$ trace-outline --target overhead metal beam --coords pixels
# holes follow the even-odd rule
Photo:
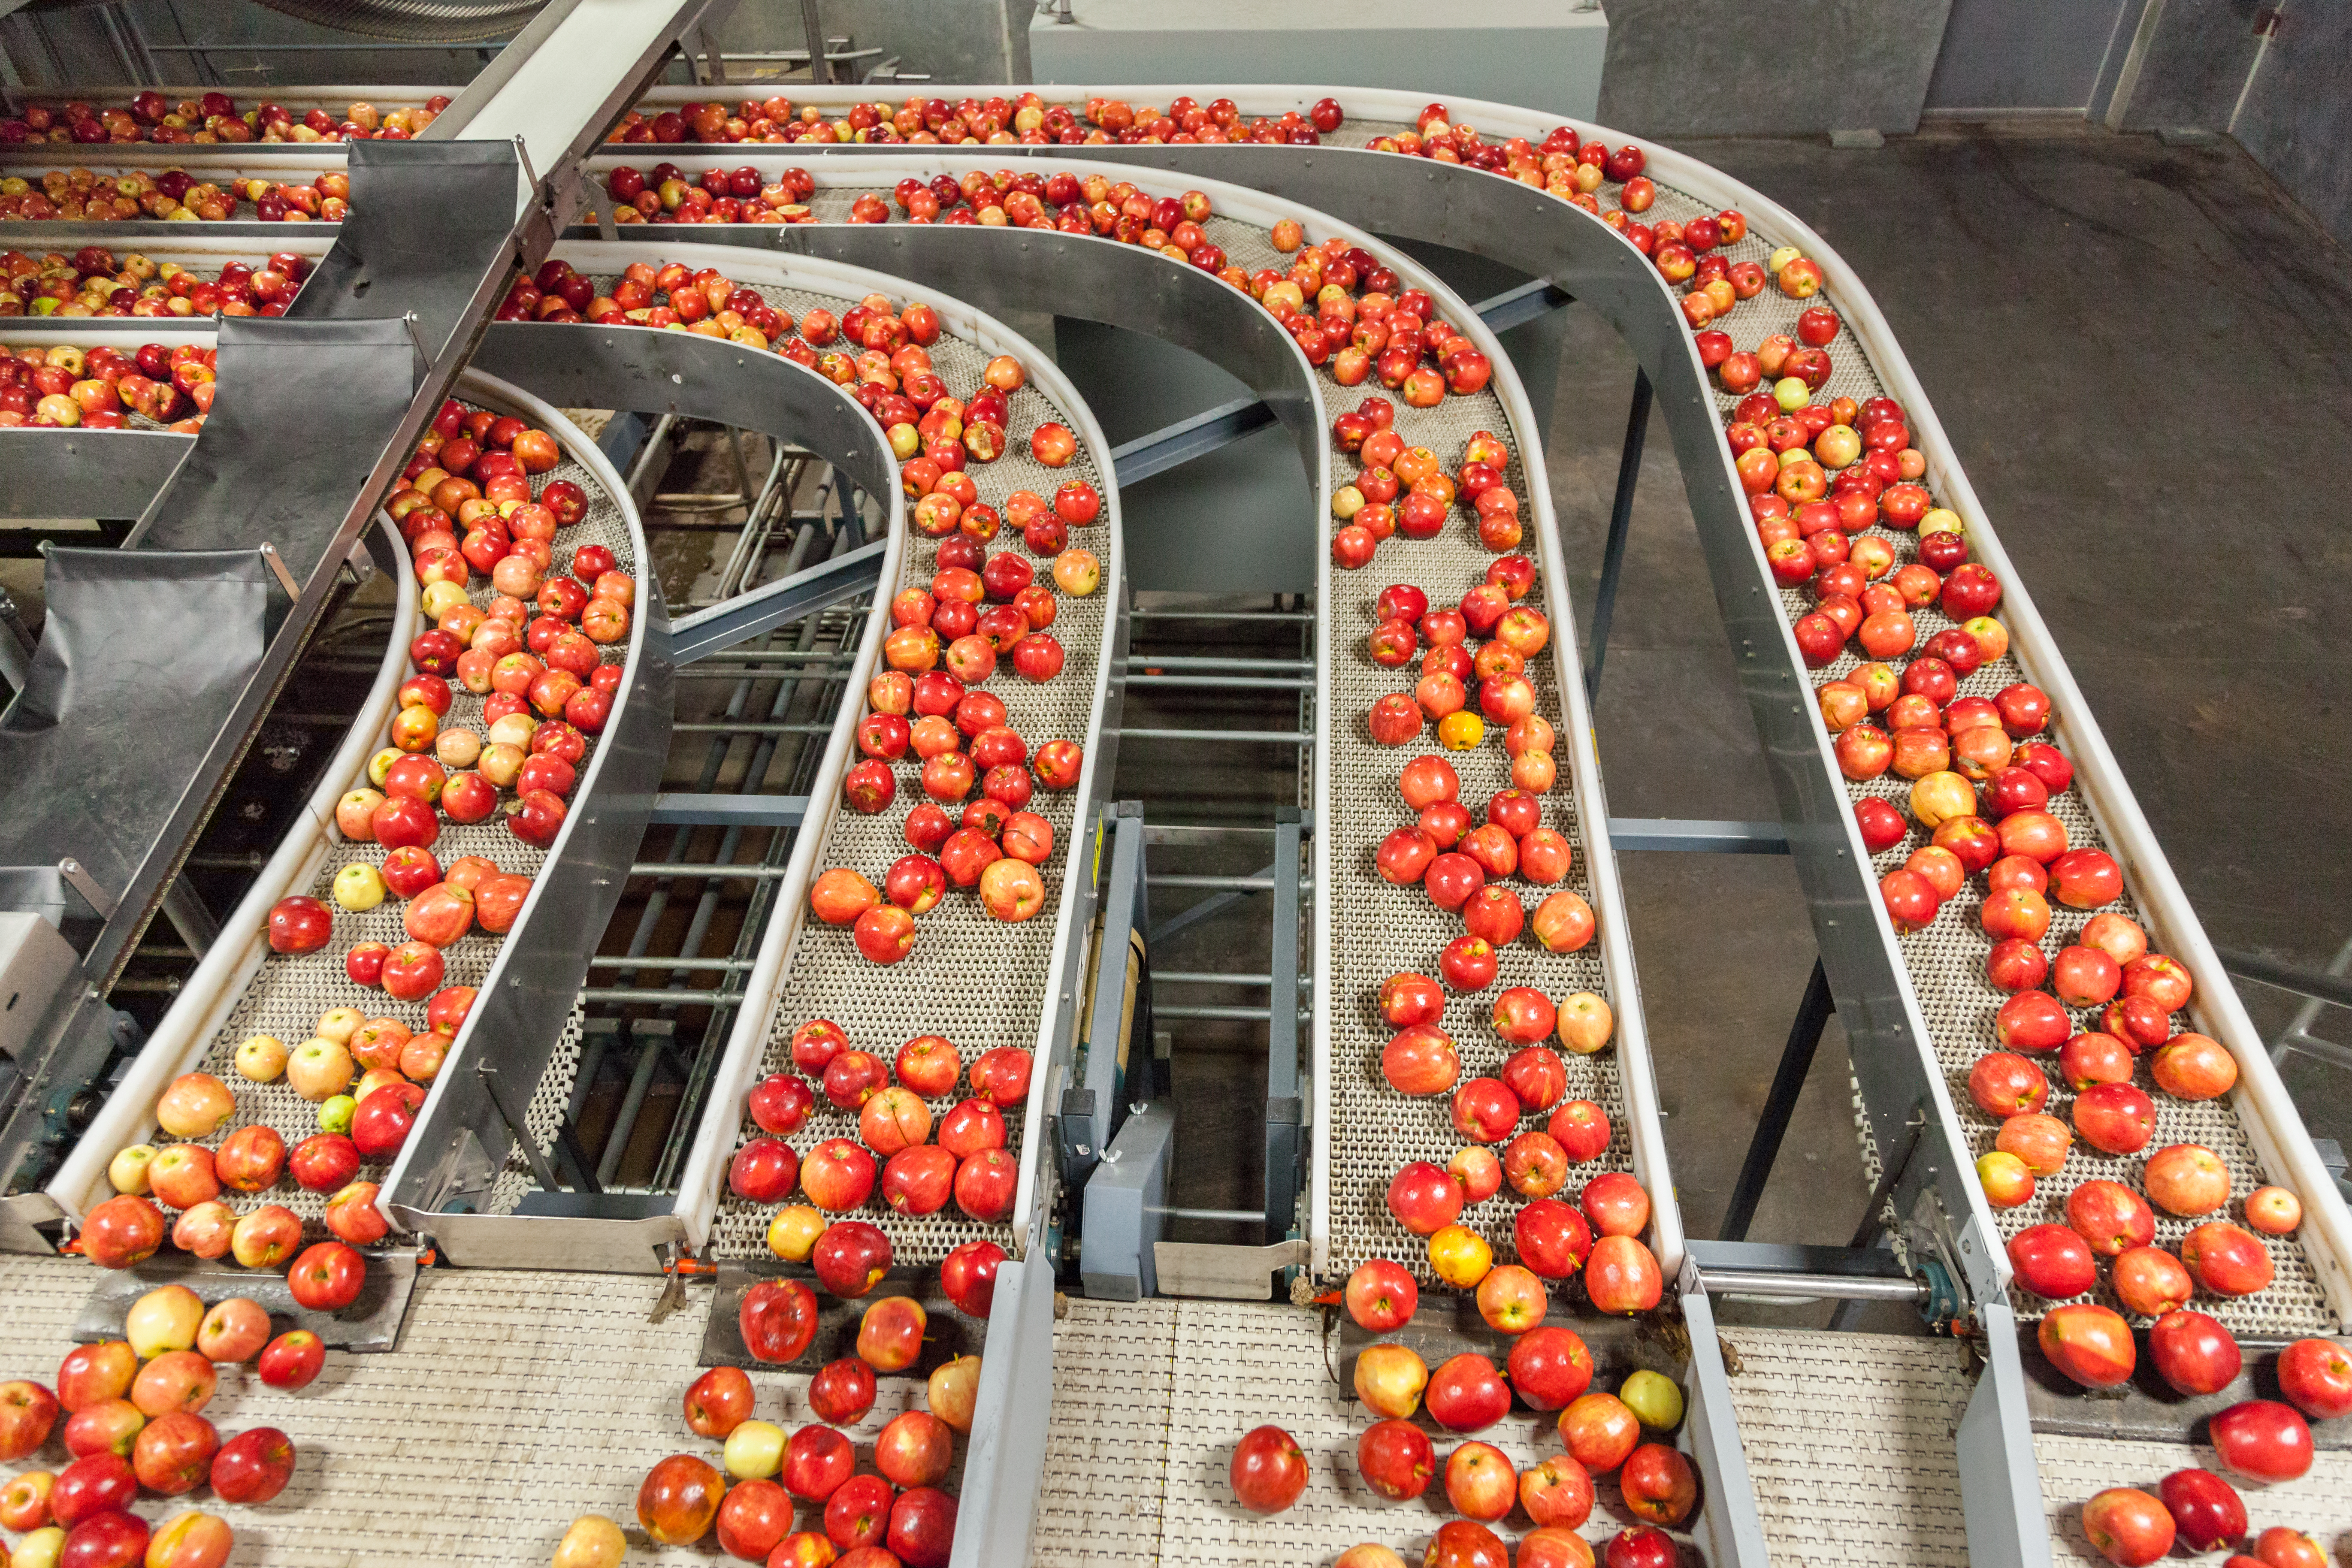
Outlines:
[[[674,792],[656,795],[649,822],[653,825],[796,828],[804,822],[808,803],[806,795],[736,795]]]
[[[802,618],[810,614],[847,598],[869,596],[879,579],[887,541],[877,541],[715,606],[681,618],[673,625],[673,647],[681,668]]]
[[[1514,289],[1498,293],[1475,304],[1472,308],[1489,329],[1500,333],[1541,317],[1575,301],[1573,297],[1547,279],[1538,279]]]
[[[1114,447],[1111,456],[1116,479],[1122,486],[1131,486],[1196,459],[1274,423],[1274,413],[1261,399],[1247,397],[1236,399]]]

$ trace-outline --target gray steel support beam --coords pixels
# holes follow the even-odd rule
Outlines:
[[[887,542],[877,541],[679,620],[673,632],[678,662],[686,666],[763,635],[838,602],[870,595],[878,579]]]
[[[1538,279],[1478,301],[1473,307],[1484,323],[1498,334],[1531,321],[1573,302],[1573,297],[1546,279]]]
[[[1033,1234],[1023,1257],[1000,1265],[982,1356],[977,1406],[995,1417],[975,1427],[966,1452],[960,1492],[964,1519],[984,1521],[987,1529],[957,1531],[950,1568],[989,1568],[1028,1561],[1028,1537],[1045,1459],[1053,1393],[1054,1260],[1042,1235]]]
[[[1608,826],[1612,845],[1616,851],[1693,851],[1734,854],[1789,854],[1789,830],[1780,822],[1664,818],[1612,818]]]
[[[1101,823],[1109,839],[1098,895],[1099,933],[1095,942],[1096,963],[1085,1017],[1088,1020],[1076,1081],[1065,1090],[1059,1111],[1059,1152],[1065,1185],[1083,1184],[1114,1136],[1125,1091],[1121,1034],[1127,1019],[1128,956],[1132,934],[1149,925],[1141,805],[1125,801],[1105,813]]]
[[[2044,1504],[2028,1412],[2027,1393],[2014,1319],[2006,1299],[1993,1298],[1977,1302],[1977,1323],[1987,1361],[1963,1415],[1956,1439],[1970,1563],[1979,1568],[2047,1568],[2053,1560],[2046,1533],[2023,1534],[2019,1521],[2042,1518]]]
[[[1115,447],[1111,456],[1116,479],[1122,487],[1130,486],[1188,463],[1274,423],[1275,414],[1262,400],[1252,397],[1234,400]]]
[[[653,825],[798,828],[805,819],[808,804],[806,796],[679,792],[667,792],[656,795],[649,822]]]
[[[1705,1503],[1692,1527],[1706,1546],[1706,1561],[1718,1564],[1765,1564],[1769,1554],[1747,1466],[1710,1300],[1705,1290],[1685,1290],[1679,1299],[1690,1346],[1685,1427],[1675,1444],[1695,1462]]]

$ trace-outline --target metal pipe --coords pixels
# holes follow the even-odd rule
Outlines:
[[[672,725],[673,733],[748,734],[766,735],[829,733],[832,727],[829,723],[803,722],[731,721],[709,721],[705,722],[679,722]]]
[[[1778,1299],[1832,1299],[1853,1301],[1881,1300],[1912,1302],[1925,1301],[1928,1293],[1927,1284],[1916,1279],[1710,1268],[1698,1272],[1699,1287],[1710,1295],[1734,1294]]]
[[[1199,984],[1270,987],[1274,982],[1271,974],[1232,974],[1195,972],[1155,972],[1150,976],[1154,984]]]
[[[1118,731],[1122,740],[1151,740],[1216,742],[1314,746],[1317,738],[1311,733],[1261,731],[1214,731],[1130,728]]]
[[[1253,891],[1270,891],[1276,884],[1273,875],[1229,876],[1166,874],[1146,876],[1147,886],[1190,889],[1234,889]]]
[[[1152,1207],[1146,1212],[1171,1218],[1208,1222],[1264,1224],[1265,1216],[1262,1212],[1253,1210],[1218,1209],[1181,1207]]]
[[[1126,658],[1128,666],[1155,669],[1312,669],[1312,660],[1238,658],[1185,656],[1157,656],[1131,653]]]
[[[592,970],[622,967],[650,970],[707,970],[744,971],[753,967],[752,962],[729,958],[647,957],[639,954],[593,957],[588,963]]]
[[[713,1005],[740,999],[739,992],[722,990],[640,987],[584,987],[579,994],[583,1004],[638,1005],[669,1007],[687,1005]],[[648,968],[664,967],[658,960],[647,960],[642,966]],[[615,1124],[615,1136],[623,1132],[623,1124]]]
[[[737,879],[777,879],[782,876],[782,868],[756,864],[673,862],[648,862],[633,865],[628,873],[631,877],[646,878]]]
[[[1313,622],[1316,618],[1314,612],[1265,611],[1196,611],[1134,609],[1129,612],[1129,619],[1170,619],[1241,621]]]
[[[1308,678],[1129,674],[1126,679],[1129,687],[1147,686],[1250,689],[1313,689],[1317,682]],[[1135,735],[1145,731],[1125,731],[1123,734]]]

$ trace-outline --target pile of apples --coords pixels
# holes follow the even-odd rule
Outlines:
[[[980,1224],[1000,1224],[1011,1214],[1018,1182],[1018,1166],[1007,1150],[1006,1110],[1021,1107],[1028,1093],[1033,1057],[1025,1047],[1005,1047],[984,1051],[970,1064],[967,1097],[934,1119],[930,1102],[951,1097],[965,1074],[961,1049],[941,1035],[921,1035],[901,1045],[892,1064],[851,1045],[845,1031],[829,1020],[815,1019],[796,1027],[789,1046],[794,1071],[772,1073],[750,1091],[746,1113],[760,1131],[739,1148],[729,1167],[729,1187],[737,1197],[761,1204],[782,1203],[797,1186],[809,1202],[780,1208],[766,1231],[771,1250],[791,1263],[814,1261],[820,1279],[845,1298],[862,1294],[890,1266],[890,1243],[879,1228],[863,1221],[831,1223],[825,1217],[859,1212],[877,1192],[890,1212],[919,1217],[940,1213],[952,1198],[961,1213]],[[825,1138],[802,1157],[783,1140],[807,1126],[820,1090],[832,1111],[856,1119],[857,1138]],[[992,1280],[1002,1249],[978,1241],[951,1253]]]
[[[60,343],[0,352],[0,427],[121,429],[135,416],[191,435],[201,429],[216,391],[216,350],[205,346],[149,343],[130,353],[105,344],[88,349]]]
[[[157,262],[135,252],[118,258],[105,247],[90,246],[68,254],[54,251],[37,258],[16,250],[0,251],[0,318],[17,316],[86,318],[189,318],[216,315],[281,315],[312,268],[310,258],[289,252],[272,256],[258,268],[237,261],[225,265],[216,279],[208,280],[173,261]]]
[[[252,204],[248,221],[340,223],[349,213],[350,180],[341,171],[322,172],[308,182],[279,182],[258,177],[229,177],[223,183],[197,179],[183,170],[108,172],[80,167],[46,172],[34,182],[15,174],[0,177],[0,221],[121,222],[146,218],[167,221],[226,221],[239,217],[240,205]]]
[[[28,103],[18,115],[0,119],[0,145],[41,142],[82,144],[151,142],[171,144],[297,143],[412,138],[432,123],[451,100],[446,95],[434,95],[422,106],[381,110],[364,100],[350,103],[341,120],[324,108],[313,108],[299,117],[277,103],[265,101],[240,112],[231,96],[217,91],[174,102],[154,89],[139,91],[125,106],[100,108],[79,99],[59,105]]]
[[[1549,1305],[1542,1282],[1525,1267],[1488,1268],[1475,1282],[1481,1316],[1512,1342],[1503,1369],[1475,1352],[1454,1355],[1433,1373],[1412,1349],[1385,1339],[1359,1352],[1353,1370],[1353,1393],[1377,1419],[1359,1438],[1356,1459],[1365,1485],[1391,1502],[1420,1499],[1441,1472],[1431,1435],[1412,1418],[1423,1409],[1444,1432],[1470,1436],[1506,1416],[1517,1399],[1536,1412],[1555,1412],[1564,1450],[1519,1473],[1500,1448],[1474,1438],[1456,1445],[1441,1468],[1445,1502],[1463,1518],[1440,1526],[1424,1561],[1462,1565],[1507,1563],[1510,1552],[1490,1528],[1521,1508],[1535,1528],[1517,1545],[1521,1568],[1592,1568],[1595,1553],[1578,1534],[1595,1507],[1595,1478],[1615,1471],[1624,1510],[1642,1522],[1622,1532],[1605,1550],[1609,1568],[1672,1568],[1677,1550],[1665,1530],[1685,1522],[1697,1503],[1697,1479],[1687,1458],[1665,1441],[1643,1441],[1644,1429],[1669,1436],[1684,1418],[1684,1399],[1674,1380],[1645,1368],[1628,1374],[1615,1394],[1593,1390],[1594,1363],[1584,1340],[1570,1327],[1543,1321]],[[1259,1513],[1282,1512],[1303,1495],[1310,1467],[1296,1442],[1279,1427],[1266,1425],[1244,1436],[1233,1454],[1228,1476],[1236,1501]],[[1390,1334],[1410,1323],[1420,1303],[1412,1274],[1394,1261],[1373,1258],[1354,1270],[1340,1295],[1353,1320],[1369,1333]],[[1394,1568],[1402,1561],[1387,1546],[1366,1542],[1340,1555],[1346,1568]]]
[[[653,223],[661,224],[713,223],[798,224],[814,221],[808,204],[814,189],[814,177],[803,168],[787,168],[771,182],[758,169],[745,164],[732,171],[712,166],[693,181],[679,165],[666,162],[643,169],[631,165],[617,166],[605,176],[616,224]]]
[[[215,1147],[207,1143],[236,1118],[236,1096],[224,1081],[204,1071],[184,1074],[170,1084],[154,1107],[159,1130],[174,1142],[128,1145],[110,1161],[109,1178],[117,1194],[90,1210],[79,1239],[83,1253],[105,1268],[128,1268],[154,1254],[166,1237],[164,1208],[176,1211],[167,1236],[175,1247],[209,1261],[230,1256],[247,1268],[275,1268],[295,1258],[293,1289],[305,1306],[331,1312],[356,1300],[365,1264],[354,1248],[383,1241],[390,1227],[377,1206],[378,1184],[359,1179],[363,1163],[389,1162],[404,1141],[424,1092],[399,1068],[404,1061],[430,1079],[474,997],[468,987],[450,989],[435,999],[429,1028],[415,1037],[396,1018],[364,1019],[356,1008],[331,1008],[318,1021],[319,1033],[291,1051],[274,1037],[257,1035],[239,1044],[235,1061],[239,1078],[256,1084],[283,1080],[319,1109],[319,1131],[289,1150],[282,1135],[266,1123],[239,1126]],[[268,1203],[239,1216],[223,1195],[264,1195],[289,1175],[304,1191],[327,1195],[322,1221],[341,1245],[300,1254],[303,1223],[284,1205]],[[363,1058],[366,1075],[352,1084]]]
[[[2229,1550],[2232,1565],[2252,1563],[2263,1568],[2326,1568],[2331,1559],[2315,1540],[2282,1525],[2264,1529],[2251,1543],[2247,1504],[2230,1479],[2190,1467],[2165,1476],[2153,1492],[2132,1487],[2107,1488],[2084,1503],[2080,1521],[2090,1542],[2119,1568],[2146,1568],[2179,1544],[2193,1554]],[[2309,1472],[2315,1451],[2308,1421],[2352,1415],[2352,1355],[2340,1342],[2307,1337],[2279,1352],[2273,1371],[2286,1402],[2248,1399],[2211,1415],[2206,1435],[2225,1471],[2243,1481],[2264,1484],[2295,1480]],[[2200,1313],[2175,1310],[2150,1331],[2150,1348],[2158,1371],[2177,1392],[2191,1396],[2218,1393],[2240,1374],[2242,1352],[2225,1328]],[[2105,1382],[2115,1354],[2122,1356],[2123,1378],[2130,1375],[2131,1342],[2126,1330],[2120,1341],[2050,1329],[2051,1321],[2074,1308],[2061,1308],[2043,1321],[2044,1348]]]
[[[625,668],[604,655],[625,643],[632,625],[635,584],[609,547],[587,543],[572,550],[566,570],[552,569],[562,530],[586,517],[589,498],[578,483],[560,478],[532,489],[563,457],[555,437],[514,418],[449,403],[443,407],[384,508],[407,540],[430,627],[413,637],[409,652],[417,674],[404,687],[389,747],[370,764],[371,783],[387,800],[346,799],[339,823],[369,806],[368,831],[345,836],[399,848],[429,847],[436,835],[432,806],[462,825],[483,821],[500,810],[516,838],[542,850],[554,841],[590,742],[609,721]],[[442,726],[454,700],[450,679],[479,700],[484,732]],[[470,594],[477,571],[488,576],[488,603],[478,605]],[[413,799],[429,809],[421,814],[390,802]]]
[[[275,1336],[268,1311],[247,1298],[227,1298],[209,1307],[187,1287],[173,1284],[145,1293],[126,1312],[124,1338],[76,1347],[60,1363],[54,1390],[26,1380],[0,1384],[0,1461],[17,1462],[38,1455],[55,1431],[70,1459],[58,1470],[20,1470],[0,1490],[0,1525],[26,1533],[0,1555],[19,1568],[221,1568],[236,1544],[230,1526],[216,1515],[184,1510],[155,1530],[131,1508],[143,1491],[163,1498],[181,1498],[207,1484],[221,1502],[265,1504],[281,1493],[297,1464],[296,1449],[285,1433],[270,1426],[253,1427],[225,1441],[202,1413],[219,1389],[222,1369],[252,1361],[259,1383],[289,1393],[308,1385],[324,1365],[324,1347],[314,1333],[296,1329]]]
[[[951,1551],[958,1505],[940,1486],[952,1471],[955,1436],[971,1430],[982,1359],[958,1356],[929,1374],[925,1409],[905,1411],[885,1425],[872,1444],[874,1471],[857,1470],[856,1447],[845,1430],[864,1419],[875,1403],[877,1375],[902,1373],[915,1363],[926,1319],[919,1301],[887,1296],[866,1310],[853,1355],[824,1365],[805,1388],[813,1422],[788,1435],[782,1425],[756,1418],[757,1390],[743,1370],[725,1366],[708,1369],[685,1391],[684,1423],[692,1433],[724,1444],[718,1464],[691,1452],[674,1455],[655,1465],[639,1489],[637,1520],[656,1545],[692,1545],[713,1534],[719,1550],[740,1561],[792,1565],[860,1564],[944,1568]],[[754,1287],[742,1310],[746,1337],[771,1362],[795,1360],[814,1340],[814,1300],[797,1282],[772,1281]],[[574,1521],[554,1556],[555,1568],[616,1568],[625,1557],[625,1539],[611,1520],[591,1514]],[[795,1531],[796,1509],[813,1510],[812,1528]]]
[[[896,963],[913,950],[917,917],[938,906],[950,889],[975,891],[992,916],[1013,923],[1032,919],[1045,904],[1042,868],[1055,850],[1055,831],[1044,816],[1026,809],[1036,787],[1066,791],[1079,783],[1084,757],[1076,742],[1055,739],[1034,747],[1013,727],[1004,699],[983,688],[1005,668],[1037,685],[1061,677],[1066,652],[1048,628],[1057,617],[1057,601],[1027,558],[1012,551],[986,552],[1009,521],[1033,556],[1051,556],[1054,585],[1077,598],[1098,591],[1101,564],[1091,552],[1068,546],[1069,531],[1098,521],[1102,497],[1089,481],[1068,479],[1049,500],[1024,488],[1007,495],[1003,511],[982,500],[967,462],[991,462],[1002,450],[1009,399],[1026,381],[1018,361],[999,355],[984,367],[982,387],[968,405],[951,397],[928,364],[908,361],[893,391],[872,380],[874,410],[891,436],[916,532],[936,542],[929,586],[905,588],[893,600],[881,670],[870,679],[857,737],[862,759],[845,773],[844,797],[851,811],[869,816],[889,810],[898,798],[897,763],[914,760],[926,800],[907,812],[901,833],[911,852],[891,865],[879,889],[854,868],[830,868],[813,881],[810,908],[824,924],[850,926],[856,949],[875,963]],[[1076,439],[1065,425],[1046,421],[1030,434],[1032,458],[1055,469],[1076,459]]]
[[[1352,572],[1370,563],[1381,543],[1400,534],[1409,542],[1436,537],[1459,505],[1471,510],[1480,545],[1503,556],[1486,573],[1486,584],[1505,596],[1504,608],[1477,626],[1478,636],[1493,636],[1507,648],[1532,640],[1538,650],[1548,637],[1548,622],[1530,606],[1510,608],[1530,590],[1536,574],[1531,560],[1515,552],[1524,539],[1517,494],[1503,478],[1510,459],[1507,446],[1489,430],[1476,431],[1465,445],[1459,468],[1449,476],[1438,456],[1427,447],[1409,446],[1394,426],[1396,409],[1387,397],[1375,394],[1334,421],[1332,435],[1336,450],[1358,456],[1364,466],[1355,478],[1334,491],[1330,508],[1339,524],[1330,546],[1334,565]],[[1424,367],[1407,370],[1398,384],[1407,406],[1425,409],[1444,395],[1443,377]],[[1383,351],[1382,378],[1403,365]],[[1506,615],[1517,615],[1507,641],[1500,627]],[[1426,381],[1413,388],[1415,376],[1440,383],[1433,395]],[[1398,304],[1403,309],[1419,291],[1410,289]],[[1341,356],[1365,352],[1352,342]],[[1330,365],[1336,378],[1342,367],[1335,357]],[[1416,334],[1421,315],[1409,314]],[[1462,646],[1467,637],[1454,637],[1453,646]],[[1383,609],[1382,622],[1398,618]],[[1482,605],[1490,598],[1475,589]]]
[[[732,113],[722,102],[690,102],[673,110],[631,109],[607,136],[607,143],[743,142],[904,143],[913,145],[1000,144],[1279,143],[1314,145],[1345,121],[1336,100],[1321,99],[1307,110],[1247,120],[1231,100],[1220,98],[1204,106],[1188,95],[1172,99],[1164,109],[1110,99],[1088,99],[1082,106],[1051,105],[1034,90],[1014,97],[965,98],[955,102],[915,94],[895,108],[885,100],[856,104],[830,118],[815,104],[794,106],[787,97],[740,100]]]

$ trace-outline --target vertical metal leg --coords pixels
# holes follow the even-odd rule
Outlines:
[[[1595,706],[1630,524],[1631,510],[1636,488],[1654,391],[1644,371],[1637,368],[1599,588],[1591,624],[1586,676],[1588,703]]]
[[[1825,1025],[1834,1007],[1822,966],[1816,959],[1722,1225],[1720,1239],[1735,1241],[1745,1239],[1811,1067]]]
[[[800,7],[810,60],[812,83],[822,84],[831,81],[831,69],[826,58],[826,39],[819,0],[800,0]]]
[[[1297,1014],[1300,910],[1299,856],[1304,834],[1299,812],[1294,807],[1278,811],[1275,837],[1271,966],[1272,988],[1268,1007],[1268,1045],[1265,1113],[1265,1163],[1264,1180],[1267,1239],[1284,1238],[1293,1227],[1297,1203],[1303,1107],[1300,1081]]]

